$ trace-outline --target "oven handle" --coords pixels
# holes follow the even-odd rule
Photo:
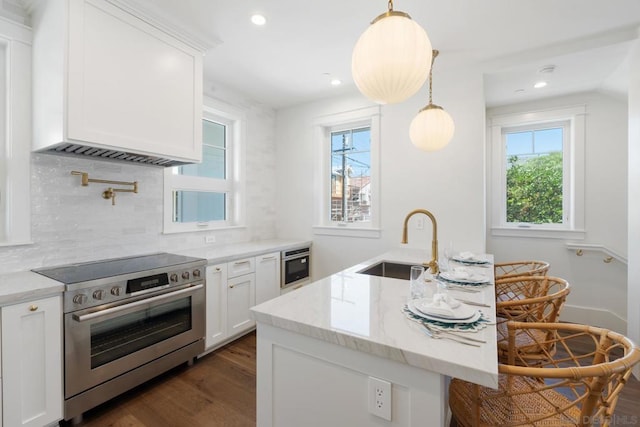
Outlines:
[[[204,287],[203,283],[194,286],[168,293],[152,297],[121,305],[111,308],[82,315],[73,314],[73,319],[79,322],[82,322],[110,314],[119,312],[124,310],[154,302],[160,301],[184,294],[188,293],[192,293]]]

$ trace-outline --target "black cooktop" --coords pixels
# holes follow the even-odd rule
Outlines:
[[[156,253],[147,255],[128,257],[65,265],[55,267],[34,269],[32,271],[66,284],[71,284],[135,273],[140,273],[142,277],[147,271],[157,269],[165,268],[169,269],[172,267],[195,262],[206,262],[204,259],[179,255],[168,253]]]

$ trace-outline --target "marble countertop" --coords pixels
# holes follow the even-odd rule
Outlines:
[[[414,264],[420,264],[429,259],[428,251],[404,248],[399,248],[312,283],[294,292],[288,293],[252,308],[252,314],[256,321],[409,365],[483,385],[496,388],[498,383],[497,343],[495,326],[491,325],[471,336],[487,341],[478,348],[443,339],[437,340],[425,335],[420,325],[408,319],[402,311],[409,291],[409,281],[373,276],[357,273],[367,267],[383,260]],[[449,291],[452,296],[490,305],[490,307],[479,307],[492,321],[495,317],[494,286],[489,286],[476,293]],[[485,268],[481,271],[493,279],[493,268]]]
[[[270,252],[281,251],[298,248],[311,247],[312,241],[296,240],[269,240],[211,246],[171,252],[181,255],[203,258],[207,259],[209,265],[235,260],[242,257],[250,257]]]
[[[17,272],[0,275],[0,305],[7,305],[17,303],[23,301],[33,300],[59,294],[64,291],[64,284],[36,273],[29,271]]]
[[[41,275],[30,271],[21,271],[12,273],[0,274],[0,306],[12,304],[22,301],[26,301],[62,293],[64,289],[64,284]],[[255,256],[267,252],[287,250],[311,245],[311,241],[285,240],[266,240],[260,241],[205,247],[172,252],[178,254],[202,258],[206,258],[210,265],[245,257]]]

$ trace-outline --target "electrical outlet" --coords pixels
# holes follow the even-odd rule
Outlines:
[[[215,235],[207,235],[209,236],[205,236],[205,243],[214,243],[216,242],[216,238]]]
[[[421,230],[424,229],[424,218],[421,216],[420,216],[416,218],[416,222],[415,225],[417,230]]]
[[[374,377],[369,377],[368,387],[369,386],[368,394],[369,400],[369,412],[374,415],[389,421],[391,421],[391,383]]]

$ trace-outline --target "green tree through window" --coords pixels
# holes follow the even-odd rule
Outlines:
[[[555,152],[522,160],[515,156],[510,156],[508,160],[507,178],[507,222],[517,222],[539,224],[563,223],[563,161],[561,152]]]

